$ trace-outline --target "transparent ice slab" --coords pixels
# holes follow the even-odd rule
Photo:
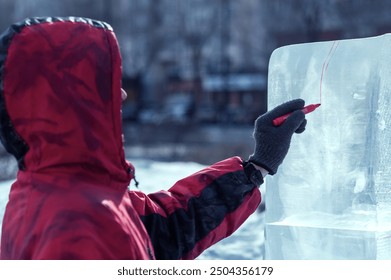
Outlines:
[[[391,255],[386,253],[378,248],[391,248],[390,212],[391,200],[391,34],[376,37],[347,40],[302,44],[283,47],[275,50],[270,60],[268,88],[269,100],[269,108],[295,98],[302,98],[308,103],[322,103],[318,109],[307,116],[308,124],[305,132],[300,135],[294,135],[288,155],[276,174],[266,179],[266,257],[272,259],[391,259]]]

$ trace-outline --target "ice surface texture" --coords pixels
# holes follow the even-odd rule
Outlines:
[[[268,84],[269,108],[294,98],[303,98],[307,104],[314,103],[322,104],[317,110],[306,116],[308,120],[306,131],[300,135],[294,135],[289,152],[277,174],[266,181],[266,257],[272,259],[391,259],[391,177],[391,34],[369,38],[302,44],[283,47],[274,51],[269,64],[269,79]]]

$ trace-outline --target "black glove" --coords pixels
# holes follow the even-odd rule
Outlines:
[[[255,140],[255,149],[253,155],[249,156],[249,161],[259,166],[265,168],[272,176],[276,173],[279,165],[281,164],[288,152],[293,133],[301,133],[305,130],[306,122],[305,115],[301,110],[304,106],[304,100],[300,99],[296,99],[278,106],[272,110],[257,118],[255,125],[253,136]],[[274,126],[272,122],[276,118],[288,113],[293,113],[279,126]]]

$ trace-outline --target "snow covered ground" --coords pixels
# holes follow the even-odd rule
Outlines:
[[[231,236],[213,246],[204,252],[198,259],[229,260],[255,260],[264,258],[264,214],[260,213],[254,213],[243,225],[242,227]],[[148,193],[171,187],[176,181],[197,171],[205,167],[195,163],[185,163],[181,162],[171,163],[140,160],[132,160],[131,162],[136,166],[136,178],[140,183],[139,187],[141,191]],[[12,181],[0,182],[0,224],[1,224],[6,203],[8,199],[8,194]]]

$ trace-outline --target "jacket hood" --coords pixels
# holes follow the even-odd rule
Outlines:
[[[48,173],[55,172],[70,172],[92,177],[109,173],[110,181],[128,185],[132,176],[130,166],[125,160],[122,138],[121,107],[121,59],[118,44],[112,29],[108,24],[84,18],[32,18],[11,26],[0,38],[0,138],[6,149],[17,158],[20,171]]]

